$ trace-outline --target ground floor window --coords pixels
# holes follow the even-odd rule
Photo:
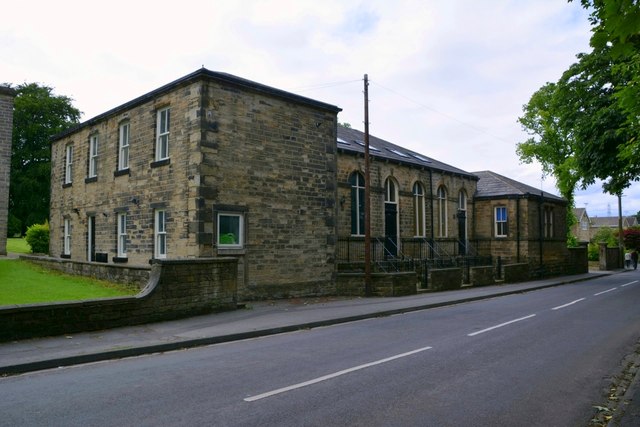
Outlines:
[[[217,244],[219,248],[239,249],[244,247],[244,217],[242,213],[230,213],[222,212],[217,214]]]
[[[155,258],[166,258],[167,254],[167,242],[166,219],[166,211],[162,209],[157,209],[159,210],[155,210],[154,243],[155,241],[154,254]]]
[[[504,206],[495,207],[495,237],[507,237],[507,208]]]
[[[64,226],[63,237],[63,254],[66,255],[70,255],[71,253],[71,228],[70,219],[66,218],[65,217],[63,228]]]
[[[122,258],[127,257],[127,213],[119,213],[117,216],[117,257]],[[166,248],[166,241],[165,243],[165,250]]]

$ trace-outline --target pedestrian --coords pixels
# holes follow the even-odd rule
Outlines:
[[[635,270],[637,269],[638,261],[638,254],[636,250],[634,250],[631,254],[631,258],[633,266],[634,271]]]
[[[630,252],[626,252],[625,255],[625,267],[626,269],[630,268],[631,260],[631,254]]]

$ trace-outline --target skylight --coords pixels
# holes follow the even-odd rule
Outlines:
[[[349,143],[341,138],[338,137],[337,140],[338,143],[341,144],[346,145],[350,145]]]
[[[369,148],[369,149],[375,151],[380,152],[380,149],[376,148],[378,147],[372,146],[370,143]],[[356,140],[354,140],[355,143],[359,145],[364,147],[365,146],[364,142]]]
[[[430,163],[432,162],[428,159],[420,155],[413,153],[411,153],[412,156],[417,159],[423,162]]]
[[[395,149],[387,148],[389,151],[399,156],[404,158],[408,158],[409,156],[406,154],[402,152]]]

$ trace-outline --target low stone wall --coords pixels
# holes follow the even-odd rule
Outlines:
[[[431,269],[428,271],[429,279],[428,278],[429,288],[436,291],[461,289],[462,283],[462,268],[447,268],[445,269]]]
[[[417,277],[415,272],[398,272],[394,273],[371,273],[372,287],[372,295],[382,297],[411,295],[417,293]],[[336,286],[338,295],[365,296],[364,273],[340,273],[337,275]]]
[[[513,264],[503,265],[503,275],[504,283],[514,283],[526,281],[530,279],[529,269],[530,267],[528,263],[517,263]]]
[[[479,266],[475,267],[470,267],[470,284],[473,286],[484,286],[491,285],[495,283],[494,276],[494,270],[493,266]]]
[[[84,262],[52,257],[31,255],[21,255],[20,258],[39,265],[45,268],[63,272],[69,274],[79,275],[112,282],[135,288],[140,291],[147,285],[150,276],[151,266],[131,266],[116,264],[108,264]]]
[[[112,328],[191,316],[216,311],[230,310],[237,308],[237,260],[226,258],[209,258],[205,259],[171,260],[156,260],[151,267],[150,277],[146,287],[136,296],[83,301],[9,306],[0,308],[0,341],[4,341]]]
[[[569,256],[568,263],[566,266],[566,274],[583,274],[589,272],[588,255],[588,249],[586,245],[584,246],[569,248]]]

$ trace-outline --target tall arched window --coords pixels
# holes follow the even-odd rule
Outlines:
[[[438,212],[438,237],[447,237],[447,202],[447,192],[444,186],[440,186],[437,190]]]
[[[414,233],[416,237],[425,237],[425,214],[424,191],[423,186],[417,181],[413,186],[413,201],[414,213],[415,217],[414,219],[415,233]]]
[[[365,193],[364,184],[365,186],[364,176],[358,172],[353,172],[349,177],[349,183],[351,186],[351,235],[364,235]]]
[[[467,209],[467,195],[465,191],[466,190],[460,190],[459,194],[458,203],[458,210],[461,211],[466,211]]]

